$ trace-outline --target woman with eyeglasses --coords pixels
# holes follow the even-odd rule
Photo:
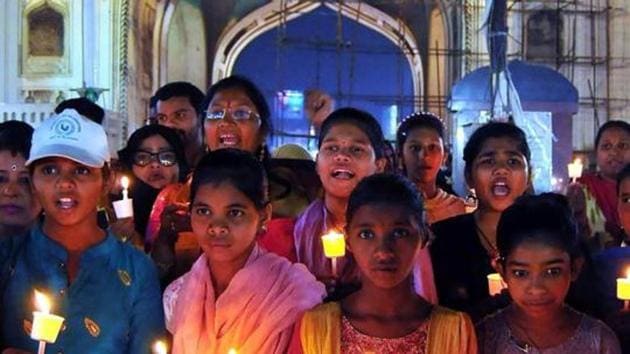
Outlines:
[[[272,205],[277,201],[292,196],[295,191],[308,188],[309,192],[317,187],[293,185],[273,171],[281,165],[282,161],[272,160],[265,143],[268,136],[272,131],[269,107],[262,92],[255,84],[245,77],[234,75],[221,80],[210,87],[200,108],[202,112],[200,118],[203,124],[206,149],[212,151],[227,148],[239,149],[253,154],[265,167],[269,181],[270,198]],[[154,232],[156,239],[151,254],[158,267],[164,285],[187,271],[192,264],[182,254],[181,244],[190,244],[184,240],[191,235],[190,218],[188,214],[188,185],[184,184],[178,189],[169,187],[161,193],[154,206],[149,227],[149,231],[157,224]],[[258,237],[258,244],[268,250],[292,261],[296,260],[292,239],[293,223],[292,215],[273,214],[274,219],[267,224],[267,230]],[[305,181],[317,180],[314,170],[311,165],[311,170],[303,171],[305,175],[313,174],[313,178],[302,177],[301,182],[306,185]],[[154,215],[160,207],[164,210],[158,218]],[[312,200],[306,200],[302,205],[308,205]],[[294,210],[293,215],[297,215],[302,210]]]
[[[130,196],[133,200],[134,218],[125,220],[118,220],[110,225],[114,233],[126,239],[130,239],[133,243],[143,248],[148,248],[149,244],[145,241],[145,234],[151,210],[158,193],[168,185],[183,181],[186,177],[188,171],[183,144],[177,132],[171,128],[159,125],[149,125],[136,130],[130,137],[125,148],[118,152],[119,158],[125,170],[130,171],[127,175],[131,178],[130,189]]]

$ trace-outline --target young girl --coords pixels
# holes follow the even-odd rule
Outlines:
[[[624,121],[614,120],[607,122],[599,128],[595,139],[596,159],[598,171],[594,173],[586,173],[578,179],[578,184],[573,184],[567,189],[567,194],[583,237],[589,240],[589,244],[594,251],[621,244],[623,236],[620,221],[616,211],[617,200],[616,187],[616,178],[621,169],[630,161],[630,124]]]
[[[0,287],[2,298],[2,333],[3,345],[35,352],[38,344],[29,337],[34,307],[34,289],[44,292],[53,304],[51,312],[65,318],[64,326],[55,343],[46,345],[49,352],[89,353],[149,353],[151,343],[163,335],[163,314],[160,302],[160,292],[156,271],[148,258],[140,252],[121,242],[97,225],[97,202],[107,192],[108,177],[109,149],[105,132],[101,126],[69,109],[56,116],[46,120],[35,130],[29,159],[26,164],[30,169],[33,192],[43,207],[45,215],[42,223],[32,228],[26,236],[8,238],[0,246]]]
[[[0,238],[26,233],[35,222],[41,210],[40,204],[32,194],[30,187],[30,176],[25,163],[28,159],[33,129],[29,124],[19,121],[8,121],[0,124]]]
[[[506,308],[483,320],[478,327],[480,349],[484,353],[520,353],[524,352],[547,353],[621,353],[616,336],[605,324],[567,306],[564,301],[572,282],[577,278],[582,262],[576,226],[565,198],[560,195],[547,193],[537,196],[524,196],[503,212],[497,230],[497,244],[501,258],[498,264],[499,271],[506,283],[513,302]]]
[[[354,190],[349,199],[346,215],[347,243],[359,268],[362,285],[360,289],[339,302],[328,303],[306,313],[296,326],[289,353],[350,353],[426,353],[455,354],[476,353],[475,333],[470,320],[465,314],[451,311],[441,307],[431,305],[414,291],[412,270],[417,254],[427,244],[429,232],[425,225],[424,212],[421,198],[414,186],[403,177],[389,174],[377,174],[364,178]]]
[[[477,313],[477,306],[489,297],[487,282],[487,275],[495,272],[492,264],[498,255],[496,244],[496,227],[501,213],[526,191],[530,182],[530,152],[524,132],[519,128],[509,123],[491,122],[477,129],[471,136],[464,149],[465,173],[467,184],[476,190],[479,200],[477,209],[474,213],[461,215],[432,225],[436,240],[430,246],[439,301],[441,305],[468,312],[474,319],[481,314]]]
[[[430,224],[465,213],[465,203],[463,199],[448,193],[438,187],[437,182],[438,174],[448,156],[444,144],[444,127],[440,118],[430,112],[418,112],[407,117],[399,126],[397,132],[397,146],[399,161],[401,161],[401,167],[406,176],[415,184],[423,196],[425,209],[427,213],[427,220]]]
[[[266,146],[266,140],[272,129],[270,109],[261,90],[252,82],[245,77],[234,75],[220,80],[211,86],[201,104],[202,113],[200,117],[204,129],[206,150],[217,151],[224,148],[235,148],[250,153],[261,161],[268,174],[270,197],[272,204],[279,188],[284,193],[290,193],[292,186],[284,182],[278,189],[277,179],[268,162],[269,156]],[[190,230],[190,221],[187,212],[189,201],[187,197],[189,184],[166,187],[156,199],[147,230],[147,239],[156,241],[152,250],[152,257],[159,266],[162,279],[166,284],[188,271],[201,252]],[[292,220],[279,219],[268,222],[268,231],[259,237],[258,242],[266,249],[295,262],[295,256],[291,232]]]
[[[324,190],[324,198],[310,204],[298,218],[294,230],[294,240],[298,262],[304,263],[311,272],[319,279],[332,279],[331,261],[324,256],[321,236],[331,230],[343,230],[345,223],[345,213],[350,193],[362,178],[383,170],[385,163],[383,156],[383,137],[380,126],[374,117],[367,113],[353,108],[342,108],[333,112],[324,122],[321,128],[319,138],[319,151],[316,161],[316,168]],[[356,268],[346,266],[352,257],[347,256],[338,260],[338,274],[343,283],[356,282]]]
[[[190,271],[170,285],[163,296],[168,330],[173,334],[173,353],[228,353],[231,348],[240,353],[285,353],[289,341],[293,325],[299,315],[322,301],[326,289],[300,264],[292,264],[284,258],[268,252],[258,246],[256,239],[264,231],[271,214],[271,210],[266,189],[267,184],[263,166],[249,153],[234,149],[223,149],[209,153],[201,160],[194,173],[191,186],[190,207],[192,229],[203,252]]]
[[[338,260],[337,276],[332,275],[331,261],[324,256],[321,236],[331,230],[342,230],[345,226],[345,211],[350,193],[361,179],[376,172],[382,172],[386,164],[383,146],[384,139],[378,121],[368,113],[354,108],[342,108],[333,112],[324,122],[321,128],[319,138],[319,151],[316,162],[316,168],[324,190],[324,198],[312,203],[297,220],[294,229],[294,238],[298,262],[304,263],[317,278],[332,283],[332,279],[337,278],[341,284],[358,284],[358,272],[349,254]],[[414,285],[418,293],[434,304],[437,300],[430,258],[427,250],[423,249],[419,254],[414,271]]]

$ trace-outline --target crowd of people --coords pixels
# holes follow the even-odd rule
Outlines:
[[[440,117],[428,112],[416,112],[400,122],[393,147],[384,137],[377,118],[354,107],[334,108],[329,96],[315,89],[305,102],[317,136],[318,155],[313,159],[300,145],[289,145],[270,152],[266,142],[273,130],[270,109],[261,91],[247,78],[232,75],[213,84],[206,93],[187,82],[168,83],[153,95],[147,124],[132,133],[125,147],[112,158],[102,123],[104,111],[86,99],[67,100],[35,130],[22,121],[0,123],[0,348],[4,354],[37,352],[38,343],[31,338],[35,289],[51,298],[51,312],[65,318],[57,340],[46,346],[49,353],[150,353],[156,341],[167,341],[170,353],[447,353],[619,353],[630,348],[630,313],[616,297],[615,279],[630,271],[630,196],[630,124],[620,120],[609,121],[599,128],[595,141],[596,170],[586,173],[562,193],[536,193],[531,185],[534,162],[523,130],[509,122],[488,122],[473,133],[464,147],[465,181],[477,196],[474,205],[456,194],[439,176],[448,159],[446,130]],[[326,255],[321,237],[332,230],[344,234],[346,253],[332,261]],[[111,202],[130,197],[133,217],[117,217]],[[489,288],[488,274],[499,273],[504,288],[496,293]],[[130,178],[129,186],[120,186],[121,175]]]

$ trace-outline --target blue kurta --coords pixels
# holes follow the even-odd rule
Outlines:
[[[0,290],[4,290],[2,297],[2,343],[4,347],[13,347],[37,352],[37,343],[29,337],[34,308],[33,294],[36,289],[48,295],[54,305],[51,312],[66,318],[56,343],[47,345],[46,353],[149,353],[151,343],[164,335],[164,322],[160,288],[155,268],[148,257],[130,246],[122,243],[109,232],[103,241],[85,251],[81,256],[78,274],[69,287],[66,265],[67,253],[63,247],[45,235],[40,226],[35,226],[28,235],[4,240],[0,247],[1,280]]]

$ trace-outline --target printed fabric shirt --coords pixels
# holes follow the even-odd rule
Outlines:
[[[414,331],[406,335],[396,338],[385,338],[373,337],[365,334],[354,328],[348,319],[342,315],[341,342],[341,353],[346,354],[366,354],[364,353],[395,354],[403,353],[412,354],[426,354],[428,335],[428,325],[429,321],[426,321]]]
[[[2,316],[1,341],[4,347],[13,347],[37,353],[37,342],[29,338],[33,318],[35,289],[47,295],[52,304],[51,313],[64,317],[65,321],[55,343],[47,344],[46,351],[50,353],[149,353],[151,344],[165,335],[161,295],[156,270],[148,257],[132,247],[117,240],[110,232],[103,241],[86,250],[81,256],[79,270],[74,280],[69,285],[66,267],[67,253],[62,246],[44,234],[40,226],[36,226],[26,235],[4,239],[0,245],[0,288],[2,299],[0,310]]]
[[[501,310],[496,313],[487,317],[477,325],[477,331],[480,353],[495,354],[493,353],[514,354],[530,353],[535,354],[564,354],[568,353],[601,354],[621,354],[621,350],[616,336],[613,331],[602,322],[583,314],[576,330],[566,341],[553,348],[539,349],[521,342],[513,336],[506,318],[506,311]]]

